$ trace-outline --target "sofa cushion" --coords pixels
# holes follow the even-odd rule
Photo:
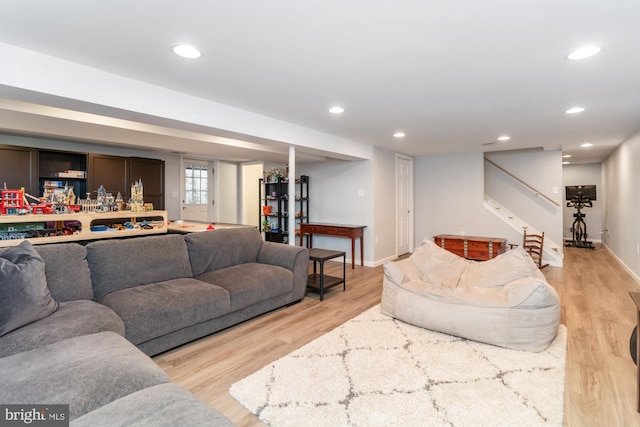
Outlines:
[[[293,272],[282,267],[256,263],[245,263],[205,273],[195,278],[219,286],[230,293],[231,311],[236,311],[268,299],[291,292],[293,288]]]
[[[458,284],[459,287],[483,287],[502,286],[514,280],[531,277],[538,269],[524,249],[521,246],[508,252],[501,254],[494,258],[488,261],[472,263],[468,267],[461,275]]]
[[[135,344],[139,344],[174,331],[228,314],[231,308],[229,292],[219,287],[194,279],[182,278],[133,287],[110,293],[99,301],[114,311],[124,320],[125,328],[125,337]]]
[[[30,323],[51,315],[58,307],[58,303],[52,298],[46,282],[44,261],[34,249],[29,241],[25,240],[18,245],[7,250],[0,254],[0,336]]]
[[[234,427],[233,423],[216,410],[194,396],[178,385],[168,383],[150,387],[128,395],[86,414],[70,423],[71,427],[106,427],[121,426],[134,427],[138,426],[169,427],[183,426],[222,427]]]
[[[191,267],[187,248],[182,236],[175,234],[140,237],[126,239],[113,239],[90,242],[86,247],[88,264],[90,268],[95,300],[99,300],[109,293],[127,288],[174,279],[192,277]]]
[[[125,329],[122,319],[112,310],[107,307],[92,301],[80,300],[61,303],[58,310],[51,315],[38,321],[22,327],[7,334],[0,338],[0,357],[19,353],[77,336],[92,334],[105,331],[110,331],[124,336]]]
[[[34,248],[42,258],[45,264],[45,273],[47,284],[52,297],[56,302],[61,302],[84,299],[89,300],[93,299],[93,293],[89,268],[86,259],[86,250],[83,245],[76,243],[56,243],[54,244],[34,245]],[[0,254],[5,252],[11,248],[0,248]],[[71,276],[73,280],[69,280]]]
[[[420,247],[412,254],[410,258],[427,281],[439,286],[452,287],[456,287],[463,271],[470,265],[471,261],[465,259],[437,245],[429,239],[425,239]]]
[[[48,287],[52,296],[56,301],[60,302],[76,300],[93,300],[93,294],[90,270],[86,259],[87,255],[86,248],[78,243],[56,243],[58,244],[37,245],[35,248],[45,262],[45,271]]]
[[[209,271],[220,269],[239,264],[256,262],[263,241],[261,235],[256,228],[235,228],[191,233],[184,236],[189,252],[194,277]]]
[[[32,404],[36,402],[44,402],[48,404],[69,404],[69,415],[72,420],[115,400],[142,389],[159,384],[169,382],[167,375],[147,356],[142,353],[123,337],[111,332],[101,333],[76,337],[18,354],[0,359],[0,401],[4,404]]]

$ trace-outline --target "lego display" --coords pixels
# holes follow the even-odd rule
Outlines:
[[[131,185],[131,197],[126,205],[120,192],[115,197],[105,189],[103,185],[99,186],[96,199],[92,200],[88,192],[87,198],[78,200],[75,194],[74,188],[66,183],[63,186],[62,181],[45,181],[43,195],[39,198],[30,195],[22,188],[17,190],[7,189],[5,183],[0,196],[0,215],[52,214],[76,212],[113,212],[127,210],[133,212],[145,212],[153,210],[153,204],[144,202],[143,194],[144,190],[142,180],[140,179]],[[31,204],[28,199],[32,200]]]
[[[122,237],[130,235],[167,232],[167,211],[153,211],[153,203],[144,203],[142,181],[139,180],[132,185],[130,201],[125,204],[120,192],[115,198],[101,185],[98,190],[96,199],[91,199],[89,192],[86,199],[77,200],[73,187],[58,181],[48,181],[44,188],[43,197],[37,198],[25,192],[24,188],[15,190],[6,188],[6,183],[0,193],[0,247],[13,245],[24,239],[31,239],[32,243],[52,243],[71,240],[89,240],[112,237]]]

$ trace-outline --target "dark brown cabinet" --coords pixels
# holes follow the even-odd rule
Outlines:
[[[144,199],[145,203],[153,203],[154,209],[164,210],[164,160],[132,157],[129,160],[129,173],[131,184],[141,179],[144,190]]]
[[[153,203],[155,210],[164,210],[165,165],[163,160],[155,159],[41,149],[21,146],[0,145],[0,186],[5,184],[10,189],[18,189],[23,186],[26,192],[35,197],[42,197],[47,187],[56,184],[73,186],[76,197],[85,199],[89,193],[92,199],[96,199],[98,189],[101,185],[115,197],[120,192],[125,202],[130,198],[132,183],[142,180],[145,203]]]
[[[131,186],[141,179],[144,190],[143,196],[145,203],[152,203],[155,209],[164,210],[164,160],[134,157],[126,157],[96,154],[89,154],[89,181],[92,197],[96,197],[99,186],[103,185],[106,191],[116,196],[119,191],[126,202],[131,194]]]
[[[17,189],[24,187],[26,192],[34,196],[38,196],[38,180],[37,176],[38,164],[38,150],[33,148],[0,145],[0,185],[5,186],[9,189]]]
[[[97,154],[89,154],[88,180],[89,184],[89,191],[94,200],[97,196],[98,189],[102,185],[108,193],[110,193],[115,197],[120,192],[125,202],[129,200],[130,192],[129,165],[129,158],[125,157]]]

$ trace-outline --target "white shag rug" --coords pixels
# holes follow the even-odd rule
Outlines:
[[[561,324],[557,337],[546,351],[539,353],[511,350],[467,340],[419,328],[380,314],[380,307],[376,306],[330,332],[236,383],[231,386],[230,393],[234,398],[265,423],[275,427],[288,426],[386,426],[562,426],[566,351],[566,328]]]

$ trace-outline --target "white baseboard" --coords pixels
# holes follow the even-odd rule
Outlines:
[[[640,285],[640,277],[623,262],[605,243],[602,243],[602,247],[604,247],[612,256],[633,279]]]
[[[384,264],[384,263],[398,259],[398,255],[392,255],[394,256],[387,257],[379,260],[373,261],[374,262],[365,260],[363,265],[366,267],[376,267]],[[337,262],[342,263],[342,257],[338,258],[334,258],[326,261],[333,262]],[[350,257],[347,256],[345,261],[348,267],[351,266],[352,261]],[[356,266],[360,266],[360,260],[359,257],[356,261]]]
[[[377,266],[385,264],[386,262],[393,261],[398,259],[398,255],[394,255],[392,256],[375,261],[372,266]]]

